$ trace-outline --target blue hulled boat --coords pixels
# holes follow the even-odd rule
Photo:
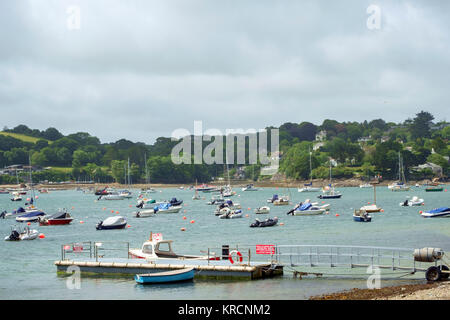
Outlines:
[[[195,273],[194,268],[186,268],[182,269],[164,272],[160,272],[147,274],[135,274],[135,280],[137,283],[144,284],[165,283],[185,281],[193,279]]]
[[[442,208],[438,208],[424,212],[421,215],[426,218],[441,217],[450,217],[450,208],[446,207],[440,207]]]

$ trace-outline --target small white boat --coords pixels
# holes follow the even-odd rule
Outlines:
[[[226,212],[222,214],[218,217],[221,219],[231,219],[242,218],[243,213],[242,212],[242,211],[238,209],[239,210],[232,210],[228,208],[227,208],[228,210],[224,211]]]
[[[255,214],[266,214],[270,213],[270,207],[266,206],[261,207],[255,209]]]
[[[216,217],[217,215],[221,215],[226,212],[227,212],[227,208],[228,209],[234,210],[241,209],[241,205],[238,203],[234,203],[230,200],[227,200],[226,202],[217,206],[214,213],[215,213]]]
[[[321,188],[309,186],[306,186],[302,188],[298,188],[298,192],[318,192],[322,189]]]
[[[219,257],[216,258],[214,252],[210,253],[209,258],[207,255],[203,256],[185,255],[181,255],[174,252],[172,248],[172,240],[155,239],[151,236],[149,241],[144,242],[140,249],[130,249],[129,252],[130,256],[134,258],[146,259],[147,261],[164,260],[173,260],[179,262],[184,262],[187,260],[209,260],[218,260]]]
[[[121,196],[124,198],[132,198],[132,194],[131,192],[127,190],[122,190],[124,191],[120,191],[119,194]]]
[[[281,196],[281,197],[273,201],[273,203],[275,206],[288,205],[290,204],[289,197],[287,196]]]
[[[26,227],[23,231],[21,231],[13,228],[10,235],[5,237],[4,240],[7,241],[14,241],[29,240],[33,240],[37,238],[39,234],[37,230]]]
[[[13,192],[12,194],[13,198],[12,196],[11,201],[22,201],[22,198],[18,192]]]
[[[324,204],[326,205],[319,206],[315,203],[311,203],[308,198],[304,203],[297,204],[293,209],[286,213],[289,215],[299,216],[306,215],[319,215],[324,213],[329,210],[330,206],[329,204]]]
[[[140,210],[134,213],[133,214],[134,217],[139,218],[152,217],[156,214],[154,209],[143,209],[145,210]]]
[[[117,192],[112,192],[106,195],[102,195],[97,199],[99,200],[103,199],[104,200],[124,200],[125,198],[125,196],[120,194]]]
[[[253,184],[249,184],[243,188],[242,187],[242,191],[258,191],[258,189],[254,187],[254,185]]]
[[[363,183],[365,184],[360,184],[359,187],[362,188],[372,188],[372,185],[369,183]]]
[[[409,200],[407,199],[403,202],[399,203],[400,206],[420,206],[424,204],[424,199],[420,199],[416,196],[415,196]]]

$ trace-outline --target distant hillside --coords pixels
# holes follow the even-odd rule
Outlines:
[[[46,139],[33,137],[27,135],[9,132],[7,132],[1,131],[0,134],[5,136],[9,136],[22,141],[27,142],[35,143],[39,140],[44,140],[48,142],[49,144],[53,142]]]

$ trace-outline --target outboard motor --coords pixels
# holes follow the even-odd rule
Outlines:
[[[5,219],[5,214],[6,216],[7,211],[3,211],[0,215],[0,219],[1,218]]]
[[[10,237],[9,235],[9,240],[12,241],[16,241],[20,240],[20,235],[18,231],[16,230],[12,230]]]
[[[144,205],[144,201],[143,200],[139,200],[137,205],[135,206],[138,208],[142,209]]]
[[[259,227],[261,223],[262,222],[258,219],[255,219],[255,222],[250,225],[250,227]]]

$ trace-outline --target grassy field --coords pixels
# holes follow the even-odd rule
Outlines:
[[[22,141],[27,142],[35,143],[39,140],[46,140],[50,144],[53,142],[45,139],[39,138],[37,138],[21,134],[6,132],[1,131],[0,134],[3,135],[12,137]]]

